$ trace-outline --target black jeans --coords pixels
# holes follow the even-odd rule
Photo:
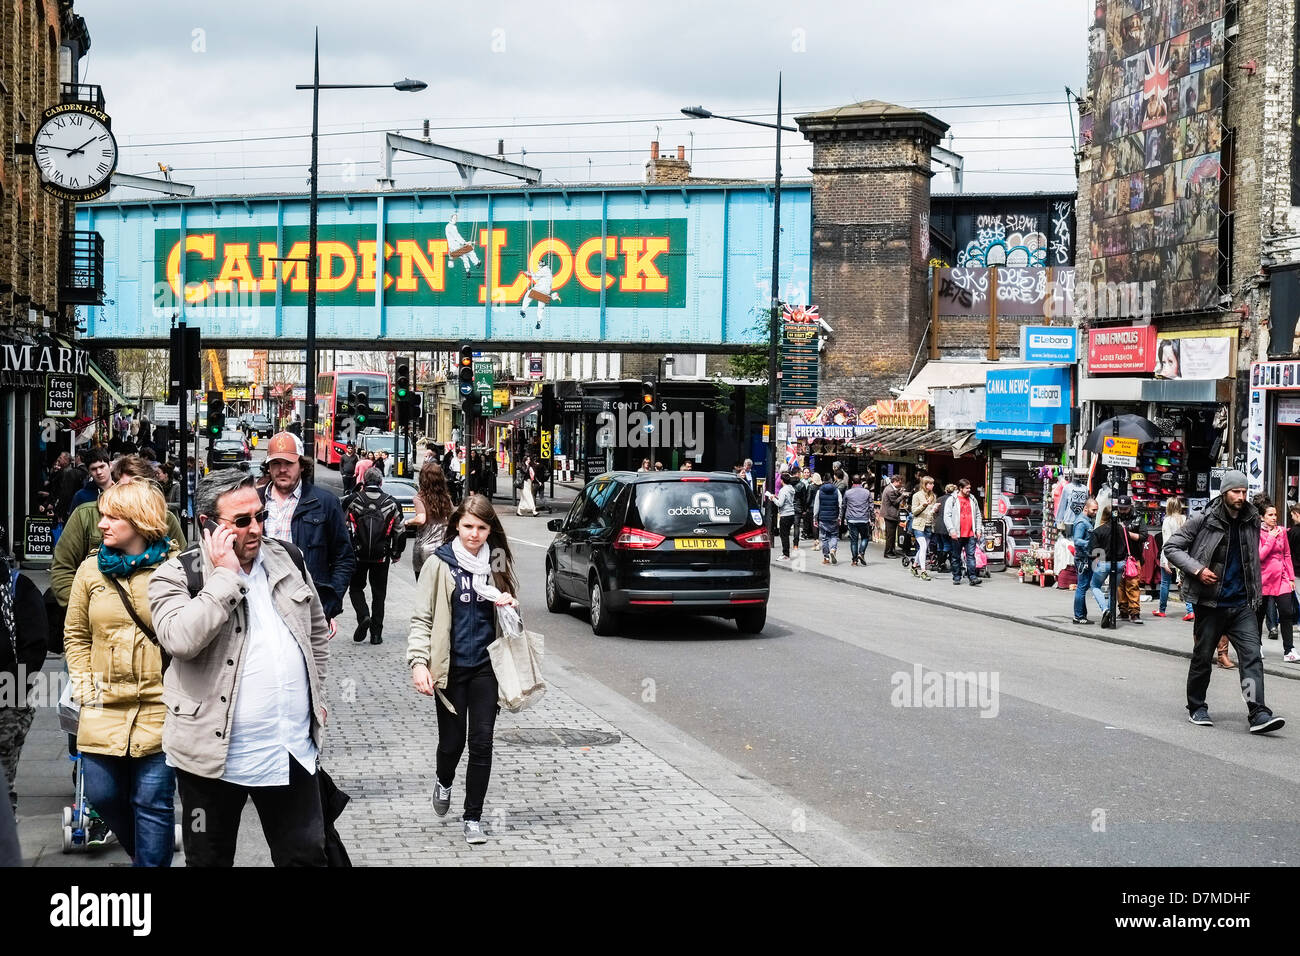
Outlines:
[[[1194,613],[1194,644],[1187,682],[1187,709],[1192,714],[1206,703],[1205,697],[1212,670],[1212,660],[1220,638],[1226,634],[1236,651],[1242,691],[1250,716],[1261,710],[1267,710],[1264,697],[1264,676],[1260,646],[1259,623],[1254,610],[1247,604],[1232,608],[1212,607],[1197,603]]]
[[[453,666],[450,670],[445,694],[457,713],[452,714],[435,694],[439,737],[436,764],[437,781],[444,787],[450,787],[468,738],[469,757],[467,763],[463,820],[480,820],[491,772],[494,725],[498,711],[498,686],[490,661],[476,667],[466,668]]]
[[[779,516],[779,528],[782,545],[783,556],[789,557],[790,551],[790,537],[792,527],[796,527],[795,534],[795,545],[797,549],[797,527],[795,524],[796,520],[794,515]]]
[[[796,510],[794,520],[792,525],[793,547],[798,550],[801,534],[802,536],[805,521],[803,511]]]
[[[290,782],[283,786],[249,787],[194,775],[180,769],[176,770],[183,811],[183,842],[188,867],[231,867],[233,863],[243,807],[251,795],[275,866],[326,866],[324,821],[318,779],[290,756]]]
[[[371,637],[382,637],[386,595],[389,570],[389,561],[375,563],[357,562],[349,587],[349,596],[359,624],[369,618]],[[367,609],[365,594],[367,578],[372,592],[372,609]]]
[[[1257,627],[1262,628],[1266,615],[1280,627],[1284,653],[1290,653],[1293,649],[1294,595],[1289,593],[1277,596],[1265,595],[1256,611]]]
[[[891,557],[895,555],[896,551],[897,539],[899,524],[899,519],[886,519],[884,521],[885,526],[884,549],[884,557]]]

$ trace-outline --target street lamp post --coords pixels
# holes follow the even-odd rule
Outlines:
[[[770,304],[768,393],[767,414],[769,434],[766,474],[766,487],[770,492],[775,486],[777,440],[776,436],[779,406],[779,336],[780,332],[779,267],[781,180],[781,131],[799,132],[798,128],[782,126],[782,80],[779,72],[776,123],[772,124],[754,120],[715,114],[701,106],[683,108],[681,112],[690,117],[708,119],[712,118],[776,129],[776,145],[774,191],[774,214]]]
[[[314,74],[312,83],[295,85],[298,90],[312,89],[312,118],[309,215],[309,247],[307,267],[308,289],[306,325],[305,368],[305,403],[302,435],[305,456],[310,460],[314,458],[316,343],[317,279],[318,255],[318,150],[319,128],[319,90],[332,90],[392,88],[405,92],[416,92],[428,88],[426,83],[408,78],[393,83],[381,84],[321,84],[319,74],[319,34],[317,29],[314,45]]]

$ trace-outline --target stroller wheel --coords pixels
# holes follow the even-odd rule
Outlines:
[[[903,568],[909,568],[912,563],[912,557],[904,555],[900,560]]]

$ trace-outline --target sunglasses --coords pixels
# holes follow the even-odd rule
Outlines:
[[[264,509],[252,515],[245,514],[232,518],[223,518],[219,517],[219,520],[228,522],[237,528],[242,529],[248,528],[254,520],[260,525],[264,525],[269,517],[269,510]]]

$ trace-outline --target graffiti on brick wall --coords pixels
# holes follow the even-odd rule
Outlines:
[[[1072,260],[1072,238],[1071,219],[1074,205],[1068,201],[1055,201],[1052,205],[1051,220],[1052,236],[1049,249],[1051,256],[1051,264],[1056,266],[1069,265]]]
[[[976,235],[957,255],[959,265],[973,267],[1010,266],[1019,267],[1047,265],[1048,241],[1040,226],[1038,216],[1024,213],[994,214],[978,215],[976,223]]]
[[[1049,301],[1055,317],[1070,315],[1074,281],[1074,269],[1069,267],[1054,269],[1050,296],[1046,267],[1002,267],[996,269],[998,309],[1000,314],[1022,316],[1043,315]],[[992,269],[966,266],[938,270],[939,315],[987,315]]]

